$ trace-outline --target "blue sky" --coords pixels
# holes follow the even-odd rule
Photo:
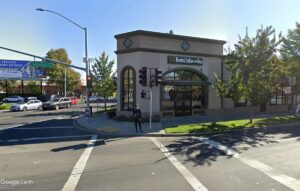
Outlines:
[[[80,29],[58,16],[50,13],[36,11],[35,8],[42,8],[55,11],[62,14],[76,22],[80,25],[88,28],[88,47],[89,57],[97,57],[101,52],[105,51],[111,59],[116,59],[115,51],[116,47],[116,42],[114,35],[135,30],[145,30],[161,32],[167,32],[172,29],[175,34],[207,38],[218,39],[227,41],[225,47],[231,46],[238,41],[238,34],[244,35],[247,26],[251,36],[262,25],[266,26],[271,25],[275,27],[277,31],[285,35],[288,29],[294,29],[296,21],[300,22],[300,0],[294,0],[174,0],[59,0],[0,0],[0,21],[1,25],[0,30],[0,46],[2,46],[38,55],[43,56],[52,48],[66,48],[73,65],[84,67],[82,60],[84,54],[84,32]],[[32,60],[32,58],[0,50],[0,59],[17,59]]]

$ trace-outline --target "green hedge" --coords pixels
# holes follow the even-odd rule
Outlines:
[[[116,109],[110,109],[106,111],[107,114],[109,118],[112,118],[116,116]]]
[[[11,106],[8,104],[4,104],[0,105],[0,110],[9,110]]]

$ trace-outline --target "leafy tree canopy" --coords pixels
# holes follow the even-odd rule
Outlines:
[[[49,68],[45,70],[47,70],[47,74],[50,78],[51,79],[47,82],[52,84],[54,84],[53,83],[57,85],[58,88],[60,93],[63,94],[64,90],[64,86],[65,70],[66,68],[67,88],[67,92],[69,92],[73,91],[76,87],[80,86],[80,73],[73,70],[72,68],[64,66],[60,64],[55,64],[53,68]],[[67,51],[65,49],[61,48],[59,49],[52,49],[47,53],[46,58],[62,61],[66,63],[71,64],[71,61],[68,57]]]
[[[109,59],[108,55],[104,52],[97,58],[96,58],[94,63],[92,66],[92,73],[94,85],[93,88],[95,91],[93,92],[97,92],[99,96],[102,96],[106,100],[109,96],[113,96],[114,95],[116,91],[116,87],[114,84],[114,79],[113,81],[114,73],[113,71],[114,61],[109,61]]]

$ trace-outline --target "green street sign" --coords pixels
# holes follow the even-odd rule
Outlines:
[[[31,64],[32,67],[40,67],[47,68],[51,68],[55,65],[52,63],[46,62],[36,61],[32,61]]]

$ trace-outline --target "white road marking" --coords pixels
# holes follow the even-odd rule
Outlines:
[[[155,138],[153,137],[151,137],[152,142],[161,150],[170,161],[182,175],[189,183],[193,188],[196,191],[208,191],[206,187],[189,171],[186,167],[177,160],[177,158],[172,155],[164,145]]]
[[[284,174],[278,170],[271,167],[255,159],[249,157],[243,156],[242,155],[239,159],[246,164],[262,172],[270,177],[275,180],[288,187],[293,190],[298,191],[300,190],[300,184],[296,182],[298,181],[297,180],[291,177]]]
[[[4,119],[8,119],[13,117],[2,117],[4,118],[0,118],[0,120]]]
[[[239,153],[238,153],[232,149],[229,148],[221,144],[206,138],[200,138],[200,142],[201,141],[214,147],[224,152],[226,155],[233,156],[236,158],[238,158],[239,157]]]
[[[242,155],[240,155],[235,151],[219,143],[205,138],[201,138],[200,140],[218,149],[223,151],[227,155],[231,155],[236,158],[237,158],[244,163],[262,172],[271,178],[277,181],[293,190],[298,191],[300,191],[300,182],[293,178],[284,174],[280,171],[269,166],[255,159]]]
[[[88,144],[88,145],[78,161],[74,167],[70,176],[68,180],[65,184],[62,190],[63,191],[75,191],[77,185],[85,167],[89,157],[95,144],[97,140],[97,135],[92,135],[92,137]]]
[[[293,137],[291,138],[284,138],[276,140],[274,141],[276,142],[280,142],[278,143],[285,142],[295,142],[300,140],[300,137]]]
[[[40,137],[30,138],[16,139],[4,140],[0,140],[0,143],[9,143],[13,142],[26,141],[31,141],[46,140],[56,139],[71,138],[77,138],[90,137],[94,135],[75,135],[73,136],[60,136],[44,137]]]

